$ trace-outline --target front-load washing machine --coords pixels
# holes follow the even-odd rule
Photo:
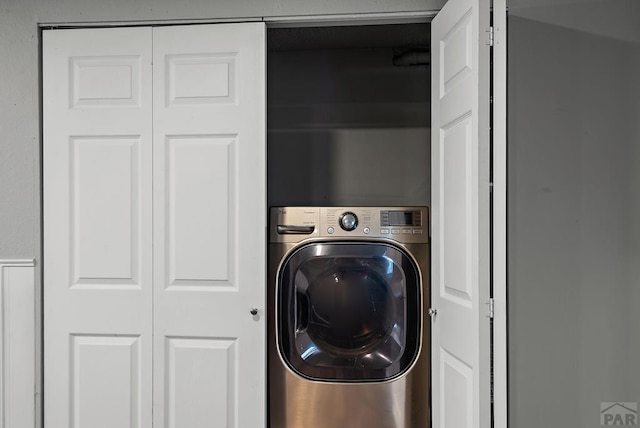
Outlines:
[[[429,213],[427,207],[275,207],[270,210],[268,299],[269,303],[268,341],[269,419],[271,428],[417,428],[430,426],[430,345],[430,329],[425,314],[429,306]]]

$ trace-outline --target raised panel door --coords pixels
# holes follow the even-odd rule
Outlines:
[[[44,217],[44,422],[47,427],[92,427],[151,428],[152,340],[152,217],[151,213],[152,159],[151,28],[119,28],[45,31],[43,35]]]
[[[264,23],[244,23],[154,28],[154,287],[154,423],[156,427],[256,427],[265,425],[265,249],[266,206],[265,121],[265,29]],[[255,316],[250,313],[253,307],[259,311]]]
[[[489,203],[489,17],[488,2],[477,0],[449,0],[432,21],[432,306],[436,311],[432,317],[432,424],[434,428],[489,428],[491,423],[490,382],[490,320],[488,316],[490,246],[489,241],[490,220]]]

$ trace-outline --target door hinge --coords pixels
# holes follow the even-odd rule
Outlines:
[[[492,47],[494,43],[494,29],[491,25],[491,27],[488,27],[485,31],[487,34],[487,39],[485,42],[486,45],[490,47]]]
[[[488,313],[486,316],[489,318],[493,319],[494,317],[494,300],[493,298],[489,298],[486,303],[488,308]]]

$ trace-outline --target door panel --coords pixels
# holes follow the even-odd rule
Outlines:
[[[88,287],[129,286],[139,288],[139,267],[137,261],[140,243],[139,207],[137,203],[139,196],[138,184],[140,173],[140,158],[139,153],[141,142],[139,136],[85,136],[70,138],[71,205],[70,210],[72,227],[71,232],[71,262],[73,266],[73,287]],[[109,207],[108,217],[105,216],[105,207]]]
[[[236,282],[231,276],[235,274],[232,258],[234,254],[230,245],[236,237],[226,229],[230,221],[229,217],[235,215],[233,208],[225,206],[230,196],[230,188],[235,178],[236,169],[231,162],[236,144],[236,138],[232,136],[210,135],[212,136],[176,137],[166,137],[166,184],[168,188],[165,209],[169,234],[165,241],[168,248],[169,281],[166,288],[191,286],[200,287],[236,287]]]
[[[489,89],[488,3],[478,0],[449,0],[432,22],[432,207],[433,211],[432,248],[432,305],[438,312],[432,319],[433,343],[432,363],[433,377],[433,427],[490,427],[490,338],[486,304],[489,297]]]
[[[151,183],[151,30],[146,28],[47,31],[43,32],[44,210],[44,343],[45,427],[151,427],[152,330]]]
[[[155,426],[160,427],[244,427],[265,425],[265,359],[265,231],[266,223],[265,176],[265,29],[262,23],[163,27],[154,28],[154,235],[155,243],[154,266],[154,373]],[[260,309],[257,316],[249,314],[252,307]]]
[[[71,342],[71,392],[72,423],[68,426],[78,427],[107,428],[116,427],[140,427],[141,400],[142,396],[140,349],[140,338],[135,336],[78,335],[71,335]],[[109,395],[105,397],[105,389],[109,390]]]
[[[172,428],[182,428],[187,421],[190,427],[230,427],[237,426],[236,409],[238,405],[236,394],[238,370],[236,353],[237,341],[233,340],[210,338],[166,338],[166,372],[168,376],[165,382],[167,389],[166,416],[165,426]]]

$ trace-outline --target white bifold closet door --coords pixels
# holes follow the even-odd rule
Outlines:
[[[438,312],[432,319],[432,424],[434,428],[487,428],[491,426],[490,377],[491,369],[490,359],[489,276],[490,249],[489,172],[489,77],[490,63],[489,2],[481,0],[449,0],[432,21],[432,305]]]
[[[236,427],[259,427],[265,424],[266,353],[265,332],[266,186],[265,129],[265,27],[262,23],[154,28],[154,35],[154,292],[154,426],[175,428]],[[254,307],[260,311],[255,317],[250,312]]]
[[[152,214],[152,28],[43,31],[43,71],[44,281],[44,413],[46,428],[76,428],[151,427],[152,403],[152,321],[153,317]]]
[[[262,426],[265,419],[264,291],[265,253],[265,117],[264,23],[174,27],[49,30],[43,33],[44,209],[44,414],[46,427],[64,428]]]

